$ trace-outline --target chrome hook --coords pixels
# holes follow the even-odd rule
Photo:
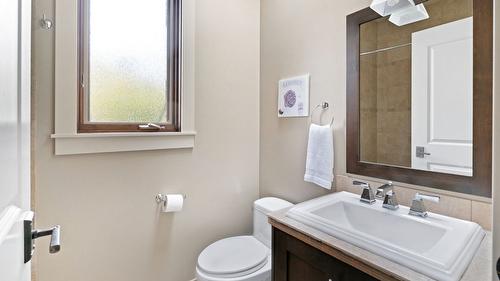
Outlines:
[[[49,30],[53,27],[53,21],[49,19],[48,20],[45,14],[43,14],[43,16],[41,20],[41,25],[42,29]]]

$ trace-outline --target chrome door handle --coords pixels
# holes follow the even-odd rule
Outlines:
[[[58,225],[50,229],[44,230],[36,230],[32,231],[32,239],[35,240],[41,237],[47,236],[51,235],[51,239],[49,247],[49,252],[52,254],[59,252],[61,247],[60,242],[60,228],[62,228]]]
[[[47,236],[51,236],[49,248],[49,253],[53,254],[59,252],[61,248],[60,237],[61,227],[58,225],[46,230],[33,230],[33,224],[34,212],[26,212],[23,219],[24,223],[24,262],[26,263],[30,261],[33,255],[35,247],[34,242],[38,238]]]
[[[425,156],[429,156],[432,154],[430,153],[425,152],[425,147],[419,146],[417,146],[416,149],[416,157],[419,158],[425,158]]]

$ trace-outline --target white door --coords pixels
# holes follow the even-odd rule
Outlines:
[[[24,263],[24,250],[23,217],[29,214],[30,206],[30,54],[31,0],[0,0],[0,144],[0,281],[26,281],[31,279],[30,272],[30,263]]]
[[[473,21],[472,17],[413,33],[412,40],[412,168],[447,173],[472,176],[472,169],[473,91]]]

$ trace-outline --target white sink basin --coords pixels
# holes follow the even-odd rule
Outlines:
[[[431,213],[427,218],[422,218],[408,215],[409,208],[404,206],[395,211],[384,209],[380,200],[374,206],[359,202],[359,195],[345,192],[341,192],[315,199],[299,204],[288,211],[287,216],[316,229],[405,266],[437,280],[450,281],[455,281],[459,280],[469,265],[485,235],[483,229],[475,223]]]

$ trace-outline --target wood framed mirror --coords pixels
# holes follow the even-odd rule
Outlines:
[[[493,70],[493,0],[416,0],[415,5],[423,4],[430,18],[399,27],[369,8],[347,15],[347,173],[366,176],[485,197],[492,197],[492,114]]]

